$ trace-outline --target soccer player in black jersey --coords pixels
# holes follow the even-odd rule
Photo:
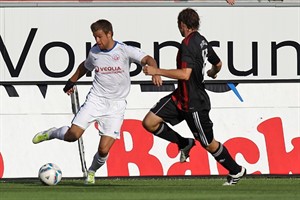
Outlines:
[[[190,8],[186,8],[178,14],[178,27],[181,34],[184,38],[180,46],[177,56],[177,69],[162,69],[150,66],[145,66],[142,71],[147,75],[159,75],[178,80],[178,88],[170,94],[164,97],[148,112],[143,121],[143,125],[145,129],[157,136],[177,144],[181,153],[180,158],[180,162],[185,162],[189,155],[190,150],[195,144],[194,139],[188,138],[184,138],[168,126],[167,123],[175,125],[185,120],[194,136],[206,150],[212,154],[216,161],[230,172],[224,185],[235,185],[246,173],[246,169],[236,163],[229,153],[226,147],[214,138],[213,129],[213,124],[209,116],[209,112],[211,108],[209,97],[204,88],[204,69],[207,61],[212,64],[211,68],[207,71],[207,75],[212,78],[216,78],[222,66],[222,62],[204,36],[198,32],[200,19],[196,11]]]

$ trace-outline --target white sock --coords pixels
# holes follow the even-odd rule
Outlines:
[[[92,163],[89,169],[90,171],[94,171],[95,172],[103,165],[104,165],[108,157],[108,155],[105,157],[100,157],[99,153],[97,151],[95,155],[94,155]]]
[[[60,140],[64,140],[64,136],[68,130],[69,128],[68,126],[65,126],[61,127],[51,132],[51,134],[49,136],[50,139],[54,139],[55,138]]]

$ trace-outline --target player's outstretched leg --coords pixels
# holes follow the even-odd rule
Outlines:
[[[54,127],[47,130],[43,131],[42,131],[38,133],[33,137],[32,142],[35,144],[48,140],[50,140],[50,136],[51,132],[57,129],[57,128]]]
[[[85,184],[88,185],[95,184],[95,171],[89,170],[88,171],[87,176],[85,180]]]
[[[222,185],[233,185],[237,184],[240,179],[244,176],[246,175],[246,168],[242,167],[241,166],[241,171],[238,173],[234,175],[230,174],[228,174],[227,179],[227,181]]]
[[[190,138],[188,138],[188,143],[184,148],[180,149],[180,162],[182,163],[186,161],[189,156],[190,151],[195,144],[195,143],[194,139]]]

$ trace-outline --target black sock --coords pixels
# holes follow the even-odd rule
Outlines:
[[[222,165],[225,168],[229,171],[229,174],[235,175],[241,171],[241,166],[239,166],[231,156],[228,151],[227,148],[220,143],[219,144],[219,148],[215,151],[217,152],[212,153],[212,154],[216,161]]]
[[[183,137],[180,135],[175,131],[169,127],[166,123],[162,122],[156,131],[153,132],[153,134],[161,138],[171,142],[177,144],[179,148],[180,149],[184,148],[187,144],[188,146],[188,139]]]

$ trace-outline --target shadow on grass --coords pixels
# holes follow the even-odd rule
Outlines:
[[[3,185],[13,185],[21,187],[47,187],[52,188],[57,187],[61,188],[66,187],[74,187],[79,188],[77,187],[87,188],[91,188],[96,187],[94,188],[105,187],[132,187],[132,185],[128,184],[124,184],[121,182],[117,182],[111,183],[111,181],[109,180],[96,180],[96,183],[91,185],[85,185],[84,183],[84,179],[62,179],[61,182],[56,185],[52,186],[47,185],[42,183],[39,179],[35,178],[32,178],[28,179],[0,179],[0,184]]]

